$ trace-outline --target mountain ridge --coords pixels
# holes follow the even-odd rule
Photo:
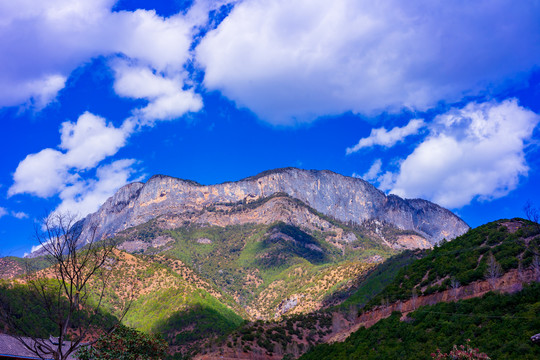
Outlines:
[[[110,237],[123,230],[143,223],[160,216],[191,213],[195,216],[207,208],[219,204],[248,203],[256,201],[272,196],[277,193],[284,193],[291,197],[299,200],[319,212],[343,222],[361,225],[367,221],[380,221],[390,224],[398,229],[414,231],[434,245],[443,239],[450,240],[470,229],[464,221],[448,210],[428,201],[420,199],[403,199],[395,195],[386,195],[364,180],[345,176],[326,170],[303,170],[295,168],[272,169],[238,181],[211,185],[202,185],[196,182],[160,174],[152,176],[146,183],[137,182],[125,185],[103,204],[99,210],[85,218],[82,239],[89,240],[91,226],[96,226],[98,239]]]

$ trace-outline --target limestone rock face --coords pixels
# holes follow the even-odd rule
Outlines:
[[[161,175],[154,176],[145,183],[132,183],[121,188],[115,195],[108,199],[98,211],[85,219],[82,238],[88,240],[91,226],[96,226],[98,239],[106,238],[130,227],[144,223],[154,218],[164,216],[170,218],[196,217],[207,209],[238,203],[247,204],[259,201],[279,193],[284,193],[291,197],[299,200],[318,212],[346,223],[351,222],[361,225],[365,222],[375,220],[392,225],[401,230],[412,230],[433,244],[445,238],[449,240],[461,235],[469,229],[468,225],[450,211],[428,201],[417,199],[405,199],[392,195],[387,196],[370,184],[361,179],[343,176],[329,171],[302,170],[294,168],[284,168],[265,172],[258,175],[235,182],[204,186],[194,182]],[[268,212],[277,207],[260,208],[258,215],[266,219],[271,218],[282,219],[280,214],[264,214],[265,208]],[[214,214],[213,223],[220,222]]]

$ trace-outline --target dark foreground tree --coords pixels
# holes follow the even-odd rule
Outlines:
[[[42,224],[36,227],[36,237],[41,246],[41,251],[50,263],[48,268],[38,271],[28,271],[25,280],[24,295],[19,297],[19,301],[14,302],[11,291],[22,286],[13,284],[4,284],[5,290],[0,292],[0,318],[9,329],[13,337],[17,339],[30,351],[42,359],[65,360],[83,344],[88,344],[96,341],[87,341],[97,330],[108,333],[114,330],[129,308],[130,301],[126,301],[120,310],[120,320],[103,314],[102,307],[103,296],[111,273],[118,261],[115,256],[114,247],[110,241],[95,239],[96,227],[91,227],[83,240],[81,236],[81,223],[72,215],[54,213],[44,219]],[[40,318],[31,317],[38,310]],[[44,337],[46,330],[52,338]]]

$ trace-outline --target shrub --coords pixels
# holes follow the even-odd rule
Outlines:
[[[432,358],[437,360],[448,359],[469,359],[473,360],[477,359],[482,360],[487,360],[491,359],[487,354],[481,353],[478,349],[470,347],[470,341],[468,338],[466,346],[462,345],[458,346],[454,345],[452,350],[448,353],[442,353],[438,348],[436,353],[431,353]]]

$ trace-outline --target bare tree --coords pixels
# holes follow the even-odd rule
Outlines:
[[[492,289],[495,289],[498,279],[501,277],[502,273],[502,269],[500,265],[496,260],[494,256],[490,252],[490,258],[489,256],[488,264],[485,275],[487,281]]]
[[[333,312],[332,313],[332,329],[333,333],[337,333],[342,330],[342,319],[339,312],[335,311]]]
[[[383,297],[385,298],[381,299],[381,305],[383,313],[391,312],[390,311],[390,303],[388,297]]]
[[[101,310],[105,290],[113,268],[117,261],[114,255],[114,246],[108,241],[96,241],[96,227],[91,227],[90,235],[83,244],[81,240],[81,226],[73,215],[53,213],[44,219],[42,224],[36,227],[35,236],[51,266],[39,272],[28,272],[26,280],[28,292],[44,308],[47,319],[55,325],[55,340],[41,338],[27,326],[21,326],[7,298],[0,296],[0,317],[12,330],[22,345],[41,359],[65,360],[78,349],[83,342],[89,345],[88,336],[95,330],[103,327],[103,318]],[[129,309],[130,301],[126,301],[120,312],[120,319],[105,330],[111,332]],[[36,328],[41,324],[33,324]]]
[[[531,265],[531,267],[535,281],[540,282],[540,259],[538,255],[535,255],[533,258]]]
[[[356,305],[352,304],[348,307],[347,317],[350,323],[355,323],[356,320],[358,316],[358,309]]]
[[[525,270],[523,266],[523,262],[522,255],[521,253],[519,256],[518,254],[518,264],[517,273],[519,282],[522,283],[526,282]]]
[[[540,230],[540,223],[539,225],[540,217],[540,213],[539,209],[532,205],[530,201],[527,201],[523,208],[523,210],[528,220],[535,223],[538,229]]]
[[[452,291],[452,297],[453,295],[454,299],[458,299],[457,298],[459,292],[459,289],[461,285],[459,281],[455,278],[452,278],[450,284]]]
[[[417,305],[418,296],[417,289],[413,287],[411,299],[412,306],[412,310],[415,310]]]

